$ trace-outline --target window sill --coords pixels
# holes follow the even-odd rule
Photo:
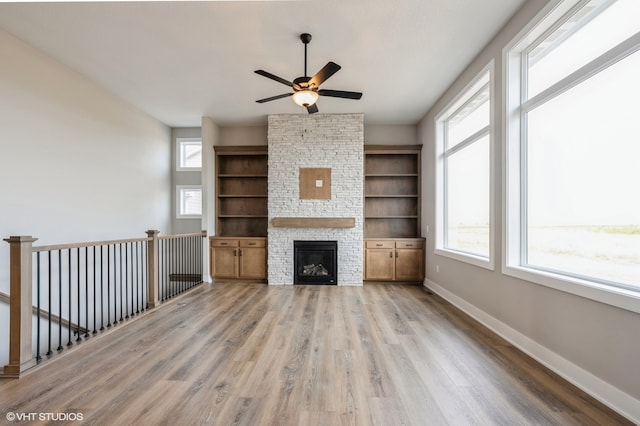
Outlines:
[[[492,260],[487,258],[459,251],[456,251],[448,249],[436,248],[435,250],[435,254],[471,264],[475,266],[481,267],[490,270],[494,271],[494,264]]]
[[[502,270],[503,274],[568,293],[637,313],[640,313],[640,292],[619,288],[598,283],[526,267],[505,266]]]

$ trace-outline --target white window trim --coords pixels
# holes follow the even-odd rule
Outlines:
[[[491,270],[495,270],[495,171],[494,162],[495,152],[494,148],[495,130],[495,105],[494,60],[491,60],[459,93],[456,97],[451,100],[435,118],[436,158],[436,214],[435,247],[434,254],[446,257]],[[490,210],[489,224],[490,230],[489,258],[445,247],[445,233],[444,224],[445,212],[444,175],[445,171],[442,158],[445,152],[444,139],[444,127],[446,119],[470,98],[466,95],[470,92],[474,93],[486,84],[489,84],[490,120],[488,128],[490,150],[490,198],[489,202]],[[453,149],[460,149],[467,144],[463,142]],[[467,140],[473,138],[476,134],[470,136]]]
[[[197,215],[195,214],[181,214],[181,190],[191,190],[196,189],[202,191],[202,185],[176,185],[176,191],[175,195],[176,203],[176,219],[202,219],[202,214]]]
[[[502,213],[503,217],[502,256],[503,261],[501,270],[503,274],[634,312],[640,313],[640,292],[629,290],[571,276],[520,265],[525,242],[522,237],[521,223],[526,210],[521,195],[525,189],[520,177],[527,172],[520,170],[527,165],[524,161],[520,143],[525,131],[521,122],[521,101],[525,89],[521,86],[522,66],[521,53],[565,14],[587,0],[553,0],[503,49],[503,103],[502,117],[506,120],[502,130],[503,149],[502,166]],[[592,76],[610,64],[640,49],[640,36],[636,36],[580,68],[550,87],[522,104],[527,109],[548,99],[552,94],[567,90]],[[572,85],[564,85],[570,81]]]
[[[202,138],[196,138],[176,138],[175,147],[175,157],[176,171],[201,171],[203,167],[185,167],[181,166],[181,144],[184,142],[200,142],[202,145]]]

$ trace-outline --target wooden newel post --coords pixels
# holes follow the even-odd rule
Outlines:
[[[150,309],[155,308],[158,304],[159,289],[158,282],[158,240],[159,230],[149,230],[145,232],[151,240],[148,241],[147,255],[148,269],[148,306]]]
[[[4,376],[19,377],[21,372],[37,364],[32,352],[32,245],[37,239],[30,236],[13,236],[3,240],[10,244],[10,306],[9,329],[9,363],[4,368]]]

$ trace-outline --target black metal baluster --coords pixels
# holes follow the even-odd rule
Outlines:
[[[136,259],[134,254],[135,252],[135,242],[131,242],[130,244],[131,250],[131,268],[130,272],[131,280],[131,309],[130,314],[132,318],[135,315],[134,306],[135,284],[134,275]]]
[[[141,270],[141,258],[139,255],[141,251],[141,242],[137,242],[135,246],[136,256],[136,310],[136,314],[140,314],[140,277],[139,277]]]
[[[197,271],[200,275],[200,281],[203,282],[202,260],[203,254],[202,252],[203,248],[203,242],[207,240],[202,239],[202,237],[197,237],[198,242],[197,249],[198,253],[197,264],[196,262],[197,267]]]
[[[163,288],[161,294],[161,300],[164,301],[167,290],[166,287],[166,276],[168,269],[167,264],[168,260],[167,249],[167,241],[169,240],[163,240],[161,241],[162,245],[162,252],[161,252],[163,260],[163,270],[161,279],[162,281],[162,286]]]
[[[182,262],[181,260],[182,256],[181,251],[182,253],[182,246],[180,238],[176,238],[175,241],[176,246],[175,259],[175,263],[174,270],[176,274],[177,280],[177,289],[176,294],[180,294],[183,290],[183,282],[182,269],[181,271],[182,266]]]
[[[179,289],[179,279],[177,276],[177,249],[178,251],[177,244],[177,240],[173,237],[171,241],[172,243],[172,252],[171,250],[172,258],[172,265],[171,270],[174,276],[174,282],[172,290],[172,297],[178,293]],[[175,279],[178,278],[178,280]]]
[[[92,333],[95,334],[97,333],[96,326],[97,321],[96,320],[96,306],[97,302],[96,289],[96,267],[97,269],[96,260],[96,247],[94,244],[93,249],[93,329]]]
[[[62,291],[63,293],[62,286],[62,250],[58,250],[58,265],[59,299],[59,334],[58,338],[59,344],[56,350],[61,351],[63,350],[62,339],[63,318],[62,305]]]
[[[162,278],[163,282],[162,301],[165,300],[168,292],[168,288],[166,280],[167,280],[168,268],[168,240],[163,240],[162,243],[163,246],[162,253],[164,259],[163,262],[163,271]]]
[[[143,266],[142,271],[142,297],[143,295],[142,304],[142,312],[144,312],[148,306],[148,296],[145,297],[145,290],[146,288],[148,293],[148,266],[147,245],[146,241],[142,246],[142,257],[143,261],[142,266]]]
[[[80,268],[81,260],[81,254],[79,246],[76,251],[77,263],[77,305],[78,319],[77,328],[76,333],[77,331],[77,337],[76,341],[81,341],[80,327],[81,319],[81,304],[80,300],[81,296],[81,272]]]
[[[111,327],[110,303],[111,299],[110,297],[111,293],[111,279],[110,281],[111,275],[111,256],[110,254],[111,252],[109,244],[107,247],[107,328]],[[114,290],[115,292],[115,285]]]
[[[128,253],[128,249],[129,243],[125,243],[125,267],[124,271],[125,277],[125,318],[128,319],[129,317],[129,306],[128,301],[129,291],[128,287],[129,281],[129,276],[128,272],[129,272],[128,264],[129,264],[128,260],[129,256]]]
[[[119,266],[120,288],[120,321],[123,321],[123,312],[124,306],[123,297],[123,272],[122,267],[123,263],[122,258],[122,244],[119,244],[119,261],[120,259]]]
[[[165,278],[166,280],[167,262],[167,254],[166,241],[168,240],[162,240],[161,243],[162,247],[161,254],[163,260],[162,261],[162,275],[160,279],[161,279],[162,283],[161,300],[163,301],[165,300],[166,288],[165,289],[166,285]]]
[[[36,330],[36,360],[38,363],[41,359],[40,352],[40,302],[41,280],[41,269],[40,252],[37,252],[36,258],[37,260],[37,286],[36,290],[37,294],[37,313],[36,315],[37,319]]]
[[[101,324],[100,331],[104,331],[104,252],[103,254],[104,245],[100,245],[100,293],[101,315]]]
[[[47,280],[48,288],[48,304],[47,308],[48,312],[48,350],[46,354],[48,356],[52,355],[51,341],[52,335],[52,318],[51,320],[52,312],[52,299],[51,292],[52,294],[51,281],[52,272],[51,269],[51,251],[47,251],[48,265],[48,276]]]
[[[171,298],[173,291],[171,280],[172,266],[172,260],[173,256],[172,254],[173,240],[167,238],[166,242],[167,248],[167,272],[166,276],[167,280],[167,292],[166,297],[167,299]]]
[[[89,319],[89,297],[88,292],[89,286],[88,282],[89,278],[88,265],[88,246],[85,246],[85,260],[84,264],[85,274],[85,334],[85,338],[89,336],[89,323],[88,325]]]
[[[191,283],[191,287],[195,287],[198,280],[196,273],[196,249],[197,251],[196,242],[196,237],[189,237],[189,250],[191,254],[189,258],[189,268],[191,275],[192,279]]]
[[[72,346],[73,344],[71,337],[73,333],[72,328],[72,252],[70,247],[68,250],[68,284],[69,292],[68,315],[68,322],[69,320],[68,329],[68,341],[67,346]]]
[[[170,284],[170,267],[171,269],[170,262],[170,251],[171,241],[172,240],[169,239],[165,240],[166,260],[166,265],[165,284],[166,288],[165,293],[165,299],[169,298],[171,293]]]
[[[197,268],[198,254],[198,247],[197,245],[199,240],[197,239],[200,237],[194,236],[192,240],[193,240],[193,248],[194,256],[192,262],[192,266],[194,275],[194,279],[195,283],[199,284],[201,280],[197,277],[199,276]]]

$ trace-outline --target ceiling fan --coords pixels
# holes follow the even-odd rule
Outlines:
[[[307,46],[311,40],[312,36],[307,33],[304,33],[299,36],[304,46],[304,76],[296,78],[291,82],[268,72],[263,70],[256,70],[255,73],[271,79],[288,86],[292,88],[293,92],[274,96],[258,100],[255,102],[264,103],[286,97],[291,96],[295,103],[306,108],[309,114],[318,112],[318,108],[316,102],[319,96],[327,96],[332,97],[358,100],[362,97],[362,93],[357,92],[322,89],[319,88],[321,84],[334,74],[341,69],[340,65],[330,61],[319,71],[312,77],[307,76]]]

